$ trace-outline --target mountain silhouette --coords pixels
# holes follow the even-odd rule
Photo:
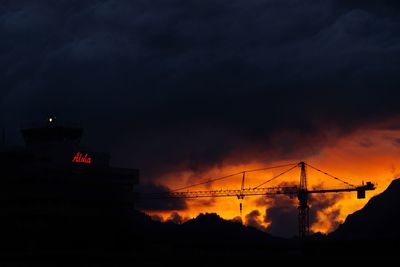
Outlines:
[[[245,226],[238,222],[228,221],[223,219],[218,215],[214,213],[199,214],[195,219],[190,220],[182,224],[180,231],[184,236],[191,236],[195,242],[203,242],[205,243],[212,239],[214,244],[225,245],[240,243],[244,243],[252,245],[263,244],[267,244],[273,242],[281,241],[281,238],[274,237],[253,227]]]
[[[189,220],[181,224],[177,224],[170,222],[162,222],[154,221],[147,215],[141,212],[135,212],[135,231],[136,239],[145,240],[147,244],[153,241],[147,242],[151,239],[165,242],[172,246],[179,246],[183,244],[194,246],[210,245],[227,246],[233,245],[237,246],[237,243],[245,243],[250,246],[255,245],[263,245],[283,241],[284,239],[272,236],[255,228],[243,225],[239,222],[230,221],[223,219],[218,215],[214,213],[201,213],[195,218]]]
[[[337,230],[330,235],[331,238],[338,239],[355,240],[359,239],[382,240],[400,240],[400,209],[398,208],[400,204],[400,178],[392,181],[389,187],[382,193],[370,199],[368,203],[361,209],[348,216],[343,224],[339,226]]]
[[[265,256],[276,257],[289,253],[298,252],[295,242],[272,236],[255,228],[243,225],[239,222],[225,220],[215,213],[209,213],[201,214],[196,217],[181,224],[177,224],[169,222],[164,222],[152,221],[150,217],[140,212],[136,213],[135,233],[132,239],[137,241],[138,246],[135,247],[132,253],[140,257],[145,264],[159,264],[161,259],[165,258],[194,259],[201,259],[202,262],[245,262]],[[154,258],[155,253],[158,259]]]

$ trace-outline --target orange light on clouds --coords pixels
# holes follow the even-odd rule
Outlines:
[[[312,231],[326,233],[335,229],[338,223],[343,222],[348,215],[363,207],[371,197],[384,191],[393,179],[400,176],[400,130],[368,130],[359,131],[339,139],[321,148],[318,153],[302,159],[298,158],[283,162],[277,161],[271,162],[254,159],[249,163],[240,165],[222,164],[217,167],[205,170],[200,173],[185,171],[173,174],[176,179],[170,179],[170,175],[161,178],[160,182],[172,189],[181,187],[189,184],[246,170],[284,164],[290,162],[296,162],[303,160],[310,164],[358,186],[364,182],[371,181],[377,184],[377,189],[373,191],[367,191],[366,199],[357,199],[356,192],[342,193],[328,206],[321,210],[316,211],[317,219],[311,227]],[[211,199],[195,199],[187,201],[188,209],[178,212],[182,217],[191,218],[196,217],[199,213],[214,212],[226,219],[232,219],[240,215],[239,210],[239,201],[235,196]],[[336,187],[345,185],[308,167],[308,187]],[[253,187],[280,173],[287,168],[282,168],[250,173],[246,175],[245,187]],[[241,182],[241,174],[228,179],[215,182],[209,185],[204,185],[189,189],[192,190],[227,189],[239,189]],[[267,206],[261,206],[256,197],[246,197],[243,202],[243,221],[246,214],[258,209],[264,217]],[[282,183],[299,184],[300,170],[296,169],[264,186],[269,187],[276,186]],[[172,211],[146,211],[151,215],[158,215],[167,220]],[[264,218],[259,218],[265,228],[271,222],[264,222]]]

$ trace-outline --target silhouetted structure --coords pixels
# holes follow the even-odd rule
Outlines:
[[[133,214],[135,195],[132,187],[139,182],[139,173],[137,169],[114,168],[109,165],[109,154],[82,150],[79,144],[83,131],[80,127],[67,127],[59,126],[53,119],[49,119],[47,126],[23,129],[22,132],[25,143],[25,148],[2,151],[0,155],[1,176],[0,197],[0,223],[2,235],[0,242],[4,248],[18,248],[19,253],[32,254],[32,251],[43,251],[43,249],[80,250],[96,247],[116,247],[121,245],[129,234]]]
[[[154,194],[150,197],[156,196],[174,198],[188,198],[211,197],[236,197],[241,201],[247,196],[261,196],[282,195],[297,196],[299,202],[298,211],[298,221],[299,237],[302,239],[309,235],[309,216],[308,195],[311,194],[330,193],[341,192],[357,192],[357,199],[365,198],[365,192],[368,190],[375,190],[375,185],[371,182],[357,186],[351,184],[341,179],[308,164],[304,162],[300,162],[295,164],[289,164],[246,171],[221,177],[215,179],[211,179],[205,182],[191,185],[169,192]],[[307,187],[307,179],[306,166],[307,166],[319,172],[347,185],[346,187],[342,187],[326,189],[315,189],[309,190]],[[215,181],[232,177],[239,174],[242,174],[241,190],[214,190],[192,191],[180,191],[178,190],[186,189]],[[276,168],[285,167],[286,166],[292,166],[289,169],[273,177],[253,188],[244,188],[244,182],[246,173]],[[260,187],[298,167],[300,167],[300,182],[299,186],[286,187]],[[242,204],[240,201],[240,211],[242,211]]]

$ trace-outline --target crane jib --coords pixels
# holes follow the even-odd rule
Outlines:
[[[244,171],[214,179],[210,179],[205,182],[198,183],[167,192],[151,194],[147,194],[145,198],[191,198],[214,197],[237,197],[240,201],[240,212],[242,212],[242,200],[248,196],[261,196],[288,195],[291,197],[297,197],[299,202],[298,208],[299,224],[299,238],[305,238],[309,233],[309,216],[308,195],[311,194],[330,193],[351,192],[357,192],[357,198],[362,199],[366,197],[366,191],[375,190],[375,184],[371,182],[357,186],[354,185],[344,180],[303,162],[300,162],[295,164],[287,164],[273,167],[269,167],[252,170]],[[307,186],[307,166],[329,177],[345,184],[346,187],[329,188],[313,189],[309,190]],[[185,189],[232,177],[239,174],[242,175],[241,185],[240,189],[212,190],[188,191],[179,191]],[[253,188],[245,188],[245,173],[284,167],[290,166],[291,168],[282,172]],[[260,187],[280,177],[297,167],[300,167],[300,181],[299,186],[283,187]]]

